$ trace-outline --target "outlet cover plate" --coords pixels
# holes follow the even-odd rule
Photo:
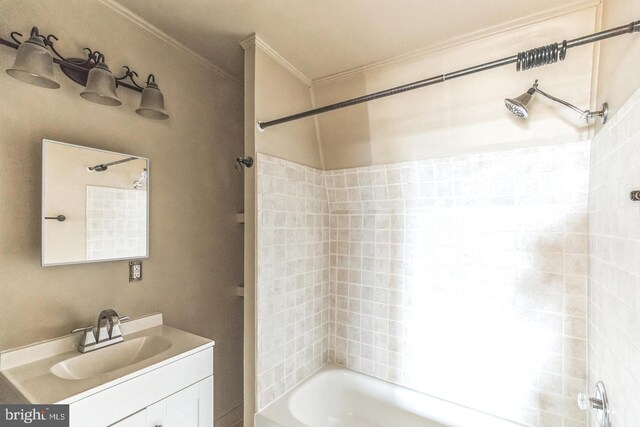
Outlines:
[[[141,281],[142,279],[142,260],[133,260],[135,261],[130,261],[129,266],[129,282],[134,282]]]

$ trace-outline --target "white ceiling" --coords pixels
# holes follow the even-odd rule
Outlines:
[[[526,17],[584,2],[572,0],[408,0],[102,0],[106,2],[116,2],[196,52],[231,75],[241,80],[243,72],[243,52],[239,42],[256,33],[282,56],[311,80],[397,56],[453,38]]]

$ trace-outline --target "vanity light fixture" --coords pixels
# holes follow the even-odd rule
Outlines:
[[[30,37],[28,41],[19,45],[17,55],[12,68],[6,70],[7,74],[19,80],[32,85],[52,89],[56,89],[60,87],[53,73],[53,58],[51,54],[47,49],[44,41],[39,34],[37,27],[33,27]]]
[[[104,62],[104,56],[98,53],[96,60],[97,64],[89,71],[85,90],[80,95],[85,99],[98,104],[110,106],[118,106],[123,104],[117,96],[116,87],[116,80],[109,68]]]
[[[140,107],[135,111],[140,116],[151,119],[162,120],[169,118],[164,106],[164,97],[157,84],[153,73],[148,76],[146,88],[141,86],[134,80],[139,75],[127,66],[122,67],[125,71],[123,75],[119,77],[114,76],[105,62],[105,57],[101,52],[92,50],[88,48],[83,49],[88,53],[86,58],[66,58],[59,54],[54,46],[54,41],[59,41],[55,35],[42,36],[37,27],[33,27],[29,39],[24,43],[18,39],[24,36],[17,32],[10,32],[10,40],[0,38],[0,44],[18,50],[16,58],[12,67],[6,70],[8,75],[26,83],[45,88],[56,89],[60,87],[53,73],[53,63],[58,64],[62,72],[73,81],[85,87],[80,95],[85,99],[98,104],[110,106],[118,106],[122,104],[117,95],[117,88],[121,86],[142,93]]]
[[[142,94],[140,106],[136,111],[136,113],[144,117],[155,119],[163,120],[169,117],[165,110],[164,103],[164,99],[163,95],[155,81],[155,76],[151,73],[147,80],[147,86],[142,90]]]

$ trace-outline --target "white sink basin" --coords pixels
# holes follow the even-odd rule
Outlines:
[[[82,354],[77,351],[80,335],[71,335],[11,350],[0,352],[0,396],[15,396],[1,403],[69,404],[106,389],[206,349],[214,345],[214,341],[163,325],[162,314],[154,314],[122,323],[121,330],[125,341]]]
[[[150,335],[132,339],[70,358],[60,362],[52,366],[51,372],[58,377],[69,380],[85,379],[115,371],[160,354],[172,346],[172,342],[161,336]]]

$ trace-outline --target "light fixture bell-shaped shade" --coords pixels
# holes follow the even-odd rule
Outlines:
[[[505,105],[509,111],[511,111],[515,115],[522,118],[528,118],[528,114],[529,106],[536,89],[532,88],[522,95],[515,98],[511,98],[505,99]]]
[[[38,34],[37,27],[32,30],[31,36],[27,42],[22,43],[18,49],[17,55],[12,68],[6,70],[7,74],[16,79],[35,86],[52,89],[56,89],[60,87],[53,73],[53,58],[50,52],[46,48],[43,40]]]
[[[114,76],[108,67],[104,62],[100,62],[89,71],[85,90],[80,95],[84,98],[95,103],[108,106],[120,106],[122,103],[117,96],[116,89],[116,81]]]
[[[169,115],[165,112],[164,99],[163,95],[155,81],[155,77],[151,74],[147,81],[147,87],[142,91],[141,102],[139,107],[136,111],[137,114],[146,118],[161,120],[169,119]]]

